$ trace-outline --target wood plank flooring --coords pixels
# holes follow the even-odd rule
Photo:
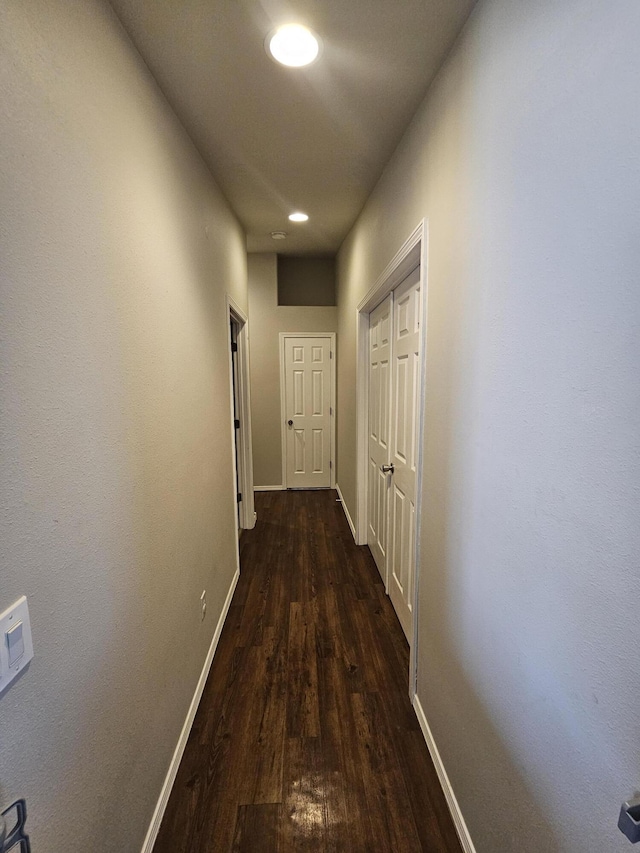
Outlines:
[[[355,546],[335,491],[257,493],[258,526],[241,537],[241,575],[153,853],[287,853],[291,851],[369,853],[460,853],[461,849],[430,757],[408,698],[408,647],[368,549]]]

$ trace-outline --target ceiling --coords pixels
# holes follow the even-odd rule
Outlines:
[[[110,0],[118,16],[203,157],[247,233],[247,250],[301,254],[335,253],[348,232],[425,93],[429,85],[476,0],[160,0]],[[320,34],[324,53],[312,66],[300,69],[281,67],[267,56],[263,41],[276,25],[293,22],[305,24]],[[309,223],[289,223],[287,215],[296,209],[309,213]],[[276,229],[288,232],[287,240],[274,241],[269,234]]]

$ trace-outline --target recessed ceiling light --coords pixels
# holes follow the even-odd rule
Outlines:
[[[287,233],[283,231],[274,231],[272,232],[271,233],[271,237],[275,240],[281,240],[286,238],[287,237]]]
[[[305,222],[309,219],[308,215],[302,212],[294,212],[288,216],[290,221],[297,222]]]
[[[268,50],[273,58],[281,64],[291,67],[302,67],[310,64],[318,57],[320,50],[320,42],[318,37],[308,28],[298,24],[290,24],[280,27],[267,37]]]

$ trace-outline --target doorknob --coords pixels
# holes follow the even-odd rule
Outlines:
[[[393,474],[394,472],[394,467],[393,463],[389,465],[383,465],[381,466],[381,470],[384,474],[389,473]]]
[[[287,421],[288,425],[289,426],[293,426],[293,421],[294,420],[290,419]]]

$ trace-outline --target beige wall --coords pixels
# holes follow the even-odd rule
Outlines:
[[[249,310],[250,341],[252,429],[254,480],[256,487],[282,485],[279,332],[335,332],[337,328],[337,307],[277,306],[277,254],[248,254]],[[339,359],[340,342],[338,338],[337,345]]]
[[[639,163],[640,115],[638,104],[640,10],[635,0],[549,3],[488,0],[478,6],[339,255],[339,430],[338,483],[355,518],[355,307],[423,217],[429,227],[429,304],[418,662],[418,693],[479,853],[625,853],[628,843],[615,826],[621,801],[640,787],[640,670],[637,662],[640,634],[636,594],[640,537],[639,465],[640,265]]]
[[[6,0],[0,6],[0,283],[3,307],[0,316],[2,514],[1,518],[0,611],[24,593],[29,599],[35,654],[31,667],[0,698],[0,806],[25,795],[33,848],[41,853],[139,851],[235,570],[235,535],[225,290],[246,309],[246,259],[243,233],[108,6],[96,0]],[[207,588],[207,619],[200,623],[200,592]]]

